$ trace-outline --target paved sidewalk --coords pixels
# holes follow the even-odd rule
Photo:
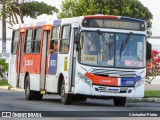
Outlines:
[[[156,84],[160,85],[160,76],[157,76],[156,78],[152,80],[151,84],[154,85],[158,85]]]
[[[145,86],[145,90],[160,90],[160,84],[150,84],[146,83]]]
[[[158,76],[150,83],[152,84],[145,83],[145,89],[148,90],[160,90],[160,76]]]

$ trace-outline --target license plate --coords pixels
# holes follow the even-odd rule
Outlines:
[[[110,93],[119,93],[120,91],[120,89],[118,88],[107,88],[107,91]]]

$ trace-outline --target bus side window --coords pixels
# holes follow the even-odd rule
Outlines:
[[[30,29],[26,30],[26,37],[24,49],[24,53],[28,54],[31,53],[31,43],[33,31],[33,29]]]
[[[71,26],[70,25],[66,25],[62,27],[62,37],[60,41],[60,52],[63,53],[68,53],[69,51],[70,38],[71,30]]]
[[[34,33],[34,37],[32,43],[33,41],[32,46],[32,53],[36,53],[36,54],[40,53],[40,46],[42,35],[42,28],[39,28],[35,29]]]
[[[19,33],[19,31],[13,31],[12,39],[11,48],[11,54],[16,54],[18,41]]]
[[[54,27],[53,26],[52,34],[52,38],[50,42],[49,52],[54,53],[54,52],[58,52],[58,41],[59,39],[60,27],[58,26]]]

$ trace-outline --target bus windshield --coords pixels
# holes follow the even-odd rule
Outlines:
[[[80,43],[81,45],[79,54],[80,58],[79,57],[80,63],[93,66],[115,67],[126,68],[138,68],[145,67],[145,47],[144,47],[146,43],[145,42],[146,38],[144,35],[140,35],[127,33],[114,33],[102,32],[100,33],[96,31],[83,31],[81,32]]]

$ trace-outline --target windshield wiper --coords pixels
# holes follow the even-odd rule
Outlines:
[[[120,51],[120,58],[121,60],[121,56],[122,52],[126,46],[130,39],[132,34],[132,32],[130,32],[127,36],[125,40],[123,42],[122,40]]]
[[[97,30],[98,35],[102,37],[103,40],[105,45],[108,46],[109,52],[109,57],[111,57],[110,44],[110,42],[107,42],[105,38],[100,30]]]

